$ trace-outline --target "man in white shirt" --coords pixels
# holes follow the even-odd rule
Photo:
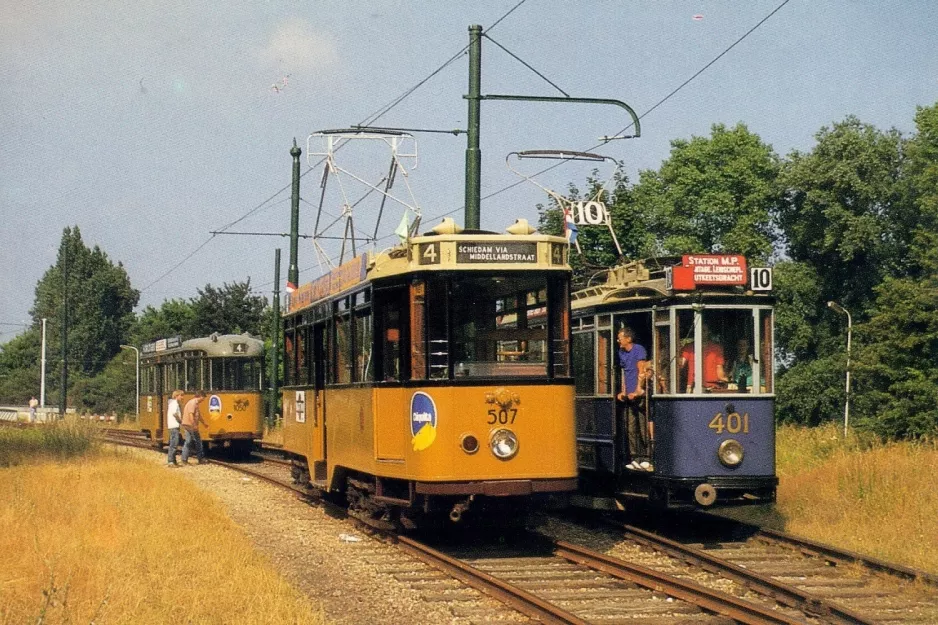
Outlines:
[[[182,416],[179,400],[184,394],[181,390],[174,390],[168,404],[167,417],[167,426],[169,430],[169,445],[167,457],[167,466],[172,467],[177,466],[176,457],[176,450],[179,444],[180,434],[180,427]]]

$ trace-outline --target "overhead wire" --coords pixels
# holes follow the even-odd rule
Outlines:
[[[386,105],[365,118],[359,125],[370,125],[382,117],[418,89],[464,54],[470,46],[466,45],[426,77]],[[142,293],[166,277],[191,258],[222,232],[242,221],[262,208],[292,185],[292,181],[277,191],[271,196],[248,211],[244,215],[215,232],[192,252],[163,274],[145,286],[139,291]],[[492,24],[489,30],[494,28],[527,1],[521,0]],[[305,172],[301,173],[300,179],[320,165],[325,159],[325,157],[315,164],[309,166]]]

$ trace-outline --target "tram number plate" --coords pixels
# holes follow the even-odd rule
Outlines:
[[[418,247],[418,265],[424,265],[439,264],[441,263],[439,242],[435,242],[427,244],[420,244]]]
[[[732,434],[736,434],[741,432],[745,434],[749,434],[749,414],[745,413],[741,415],[735,412],[725,415],[721,412],[716,414],[707,427],[713,430],[719,435],[726,431]]]
[[[518,409],[514,408],[509,409],[501,409],[497,410],[493,409],[488,411],[488,419],[486,423],[490,425],[498,424],[503,425],[514,423],[518,413]]]

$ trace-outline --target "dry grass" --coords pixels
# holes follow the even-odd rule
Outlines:
[[[776,508],[784,520],[786,531],[884,559],[938,573],[938,444],[932,442],[923,444],[901,443],[883,444],[851,434],[845,443],[837,426],[808,429],[785,426],[778,429],[778,471],[780,483]]]
[[[0,624],[27,623],[129,623],[139,624],[190,623],[323,623],[322,612],[274,572],[218,504],[181,475],[118,451],[97,453],[65,463],[31,464],[0,470],[0,620]]]

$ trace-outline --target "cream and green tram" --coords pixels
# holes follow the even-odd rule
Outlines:
[[[295,480],[328,493],[344,495],[354,516],[408,527],[428,521],[522,518],[526,505],[574,490],[576,486],[573,379],[570,372],[568,244],[562,238],[537,234],[456,233],[440,227],[386,252],[357,258],[291,294],[286,307],[283,399],[284,449],[292,454]]]
[[[264,356],[263,341],[248,335],[214,335],[182,341],[177,336],[145,344],[141,350],[140,427],[157,446],[168,443],[167,406],[174,390],[184,391],[181,407],[200,389],[207,395],[200,403],[200,411],[207,424],[200,427],[202,439],[209,448],[230,448],[233,453],[248,454],[255,439],[261,438],[263,431],[264,403],[263,389]]]

